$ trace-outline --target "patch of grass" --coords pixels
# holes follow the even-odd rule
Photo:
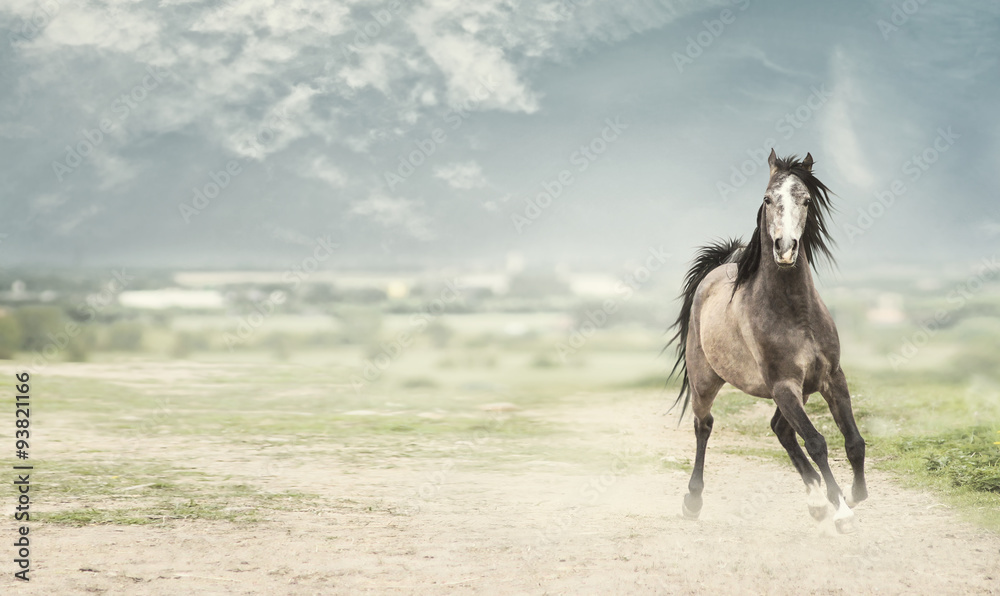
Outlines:
[[[971,435],[961,431],[950,431],[930,437],[898,437],[870,440],[868,452],[871,465],[895,473],[904,485],[919,488],[929,488],[962,512],[965,517],[978,524],[1000,532],[1000,494],[990,487],[995,487],[996,455],[1000,448],[989,444],[986,450],[980,451],[979,431],[970,431]],[[987,438],[995,435],[989,429],[986,433]],[[988,447],[994,448],[994,455],[989,455]],[[987,487],[991,490],[976,490]]]
[[[220,493],[170,500],[160,500],[152,502],[140,502],[127,506],[91,507],[39,513],[35,516],[39,521],[57,524],[79,526],[101,524],[124,525],[143,525],[166,522],[170,520],[197,520],[224,521],[234,523],[250,523],[262,521],[268,513],[288,510],[290,502],[299,506],[314,501],[315,497],[297,493],[261,494],[246,494],[238,488],[224,490]]]
[[[692,469],[692,460],[689,458],[661,458],[660,461],[662,469],[667,469],[678,470],[688,472]]]
[[[764,401],[760,398],[750,396],[737,391],[728,391],[726,392],[720,392],[712,407],[713,416],[720,418],[725,417],[734,417],[743,413],[755,405]]]
[[[124,525],[144,525],[156,523],[163,519],[147,515],[137,515],[135,511],[85,508],[76,510],[62,511],[50,513],[40,513],[35,516],[39,521],[62,525],[68,525],[76,527],[105,524]]]
[[[955,487],[960,487],[975,491],[1000,493],[1000,446],[995,445],[993,440],[995,436],[993,429],[984,427],[975,427],[964,430],[955,430],[928,437],[899,437],[881,444],[881,451],[888,455],[920,462],[928,474],[945,478]]]
[[[172,467],[156,462],[129,460],[96,463],[88,460],[61,459],[57,460],[33,460],[32,486],[45,496],[44,507],[56,506],[54,511],[32,511],[32,518],[45,522],[78,526],[97,524],[140,525],[183,519],[194,519],[245,522],[258,521],[271,511],[307,506],[316,500],[315,496],[295,492],[275,493],[264,492],[245,484],[231,483],[212,478],[199,471]],[[74,503],[83,503],[83,506],[66,507]],[[11,493],[11,488],[4,488],[2,493]]]

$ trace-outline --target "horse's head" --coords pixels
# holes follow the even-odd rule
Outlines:
[[[770,168],[770,177],[764,198],[764,226],[773,241],[773,257],[779,268],[790,268],[795,266],[802,242],[802,237],[806,228],[808,212],[812,201],[810,190],[802,180],[792,172],[778,167],[778,159],[773,148],[768,161]],[[807,154],[800,164],[804,169],[811,172],[813,161],[811,155]]]

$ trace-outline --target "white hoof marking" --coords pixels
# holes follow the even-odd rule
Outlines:
[[[844,496],[841,494],[839,507],[834,515],[834,520],[837,521],[854,518],[855,515],[849,506]]]

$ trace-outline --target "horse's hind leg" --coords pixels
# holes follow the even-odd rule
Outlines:
[[[845,438],[845,447],[853,472],[852,498],[847,501],[851,508],[868,497],[864,471],[865,452],[865,442],[858,429],[851,406],[851,399],[846,380],[842,368],[832,374],[828,384],[821,393],[827,402],[835,421]]]
[[[697,446],[693,471],[689,483],[689,491],[683,500],[682,511],[685,518],[698,519],[702,506],[702,492],[704,487],[703,472],[708,440],[712,432],[713,422],[711,408],[718,391],[725,382],[709,367],[702,354],[695,354],[695,358],[688,358],[688,373],[690,381],[692,409]]]

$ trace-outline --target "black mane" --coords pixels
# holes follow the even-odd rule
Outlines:
[[[681,296],[683,300],[681,309],[677,319],[670,329],[678,329],[663,349],[676,342],[677,360],[668,377],[672,378],[679,368],[682,376],[681,390],[674,406],[684,397],[681,417],[682,419],[690,399],[690,385],[685,364],[686,348],[690,317],[694,298],[697,288],[709,273],[722,264],[734,262],[744,250],[741,238],[717,241],[699,248],[691,267],[685,277],[684,288]]]
[[[818,260],[822,259],[827,264],[831,266],[836,264],[830,248],[836,243],[831,236],[826,223],[826,218],[832,209],[828,187],[812,174],[811,167],[805,165],[796,155],[776,159],[775,165],[777,172],[786,172],[799,178],[807,188],[813,201],[808,210],[806,223],[801,240],[802,249],[811,266],[816,269]],[[759,268],[761,251],[763,204],[757,212],[757,226],[752,235],[749,243],[739,257],[737,275],[734,286],[734,291],[751,279]]]

